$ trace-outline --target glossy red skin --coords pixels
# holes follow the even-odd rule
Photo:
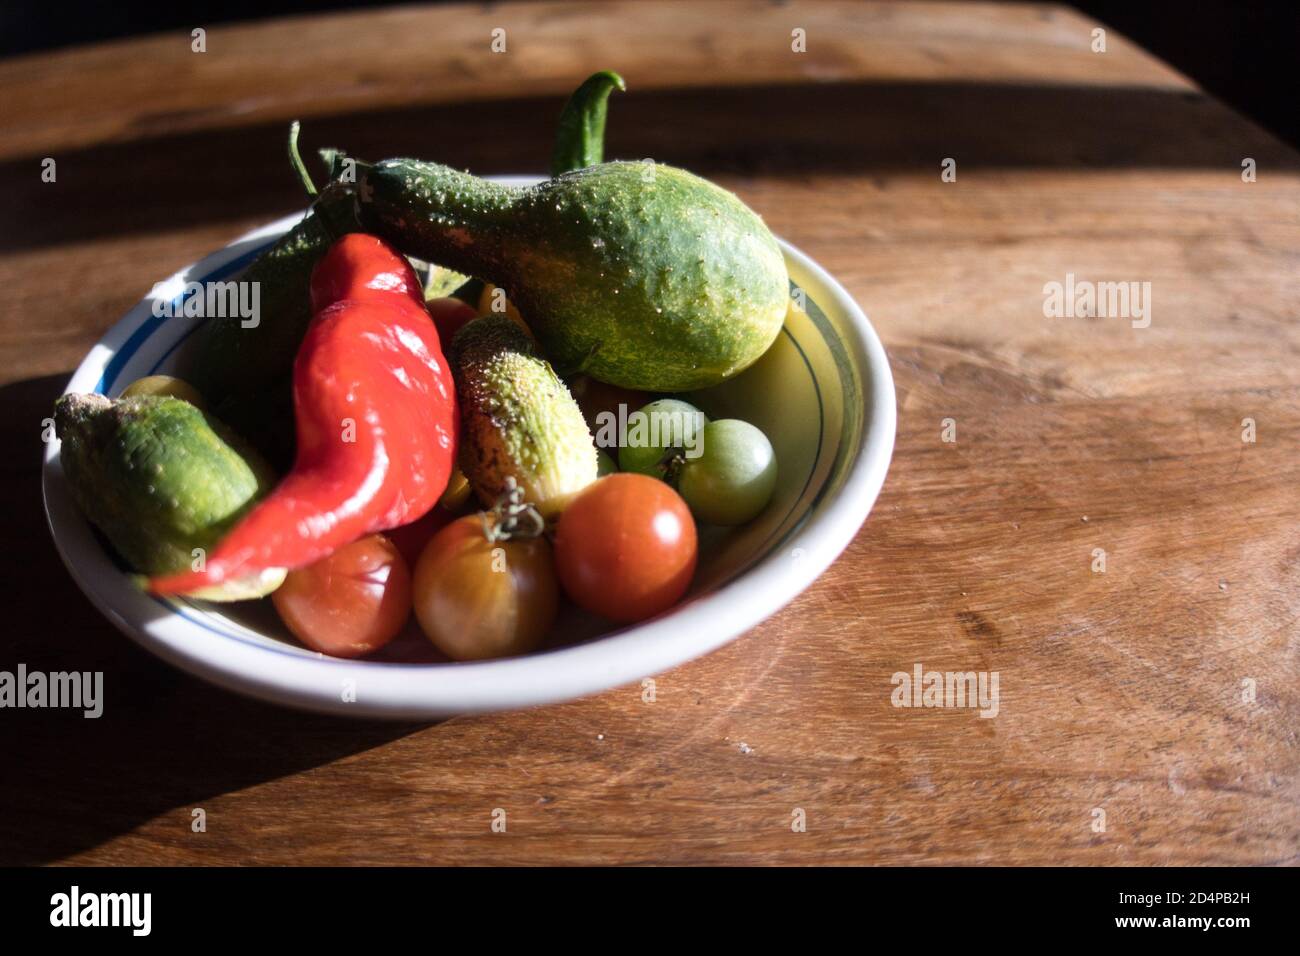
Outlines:
[[[392,542],[382,535],[370,535],[340,548],[322,560],[291,572],[283,585],[272,594],[272,601],[286,626],[307,648],[333,656],[351,658],[372,652],[390,642],[404,627],[412,609],[412,585],[409,565]]]
[[[698,545],[695,525],[687,505],[673,489],[657,479],[634,473],[618,473],[601,478],[571,502],[561,516],[556,531],[554,549],[556,568],[563,589],[583,609],[616,622],[636,622],[666,610],[678,602],[688,589],[696,566]]]
[[[310,294],[313,311],[318,313],[330,306],[343,301],[373,299],[391,303],[390,294],[405,299],[422,309],[424,304],[422,287],[409,262],[378,237],[362,233],[350,233],[338,240],[315,267],[310,282]]]
[[[294,393],[298,451],[292,471],[207,556],[205,569],[150,581],[155,594],[182,593],[274,568],[297,568],[315,562],[361,536],[414,522],[435,506],[454,466],[458,425],[454,384],[435,328],[424,308],[419,282],[405,259],[376,237],[354,232],[338,240],[317,266],[310,285],[316,314],[294,361]]]

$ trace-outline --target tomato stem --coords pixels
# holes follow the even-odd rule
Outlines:
[[[518,538],[536,538],[545,531],[545,521],[535,506],[523,500],[523,492],[512,475],[505,478],[505,489],[490,510],[481,514],[485,536],[490,543]]]
[[[675,448],[669,450],[659,463],[664,467],[663,481],[671,487],[676,489],[682,469],[685,465],[684,450]]]

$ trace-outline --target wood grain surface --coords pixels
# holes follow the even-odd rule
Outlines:
[[[1300,490],[1300,157],[1110,30],[1105,54],[1091,52],[1093,23],[1064,7],[980,3],[508,3],[403,9],[210,28],[207,53],[191,53],[189,31],[1,62],[0,355],[9,620],[0,637],[0,668],[104,670],[107,704],[100,720],[52,711],[0,710],[6,769],[0,796],[0,863],[756,863],[1295,864],[1300,857]],[[563,95],[592,70],[614,67],[629,83],[610,105],[609,155],[682,164],[735,190],[780,233],[825,265],[863,305],[890,352],[900,406],[895,460],[876,508],[846,553],[790,607],[723,650],[657,677],[654,703],[635,686],[544,709],[417,725],[350,722],[277,709],[222,692],[172,670],[121,636],[80,593],[57,560],[39,505],[40,422],[85,350],[156,281],[249,228],[303,204],[283,157],[284,121],[301,115],[306,146],[340,144],[363,156],[419,154],[485,173],[543,170]],[[999,713],[892,707],[892,674],[925,669],[999,672]],[[1151,320],[1044,317],[1044,283],[1077,280],[1150,282]],[[489,52],[493,28],[507,29],[507,53]],[[807,30],[807,53],[790,52],[792,29]],[[41,182],[43,158],[57,160],[57,182]],[[943,158],[957,160],[956,182],[941,181]],[[191,832],[193,809],[206,810],[207,832]],[[1257,182],[1242,182],[1245,157],[1257,161]],[[507,833],[491,831],[495,809],[507,811]]]

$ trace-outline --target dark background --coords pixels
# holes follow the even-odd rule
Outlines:
[[[1121,32],[1198,82],[1202,87],[1292,144],[1300,147],[1300,111],[1297,107],[1296,61],[1300,44],[1300,2],[1289,0],[1078,0],[1071,5]],[[84,2],[44,3],[23,0],[0,7],[0,57],[138,34],[224,22],[383,5],[359,3],[354,0],[202,0],[182,5],[156,0],[128,3]]]

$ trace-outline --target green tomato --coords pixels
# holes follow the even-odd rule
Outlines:
[[[628,417],[626,433],[622,436],[618,456],[620,471],[638,473],[661,479],[665,477],[667,461],[673,453],[697,448],[700,434],[709,421],[700,410],[686,402],[675,399],[659,399],[649,403]]]
[[[618,465],[610,455],[602,449],[597,449],[597,466],[598,464],[597,478],[618,472]]]
[[[773,494],[777,472],[777,464],[772,446],[763,432],[751,424],[736,419],[724,419],[707,424],[701,434],[701,454],[694,458],[686,458],[678,476],[678,490],[698,520],[713,525],[735,526],[750,521],[765,509]]]

